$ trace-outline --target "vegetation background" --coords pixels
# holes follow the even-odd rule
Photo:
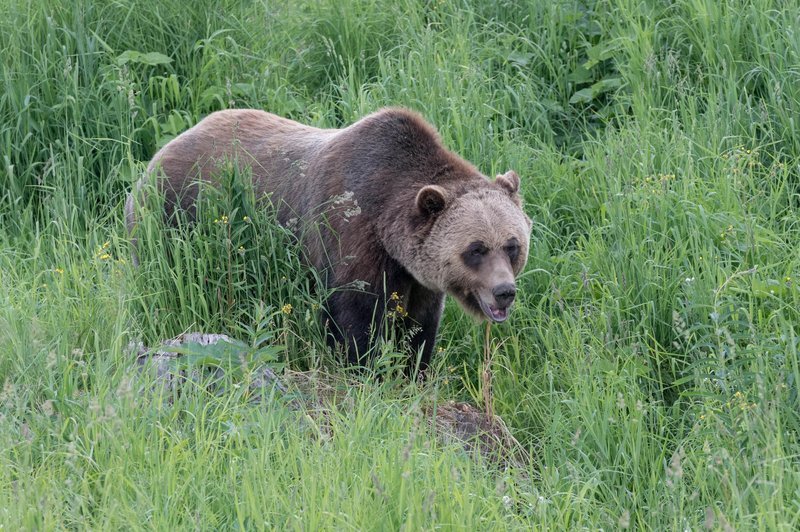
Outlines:
[[[522,1],[322,0],[312,1],[0,0],[0,359],[0,525],[9,529],[115,528],[468,529],[797,529],[800,525],[798,291],[800,214],[800,4],[782,0],[642,0]],[[252,404],[236,382],[215,395],[200,387],[169,398],[138,380],[126,347],[131,340],[155,341],[188,330],[226,332],[251,344],[268,337],[287,347],[280,359],[296,369],[325,368],[344,376],[327,355],[313,313],[321,299],[285,231],[257,210],[235,179],[193,231],[166,231],[156,216],[144,217],[147,244],[141,269],[132,270],[122,219],[123,198],[157,148],[215,109],[257,107],[316,126],[341,127],[387,104],[416,108],[438,127],[446,144],[491,175],[513,168],[523,177],[526,210],[535,222],[532,251],[516,309],[508,323],[494,328],[495,409],[536,459],[528,468],[502,468],[433,438],[423,415],[424,406],[451,399],[480,400],[482,328],[448,305],[431,380],[421,388],[391,378],[354,384],[330,417],[331,436],[280,403]],[[380,359],[392,368],[391,344]]]

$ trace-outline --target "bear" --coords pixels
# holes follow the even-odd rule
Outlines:
[[[409,367],[424,372],[430,361],[447,293],[478,320],[505,321],[516,294],[516,279],[527,263],[532,222],[522,209],[519,176],[512,170],[491,180],[470,163],[445,147],[437,131],[415,111],[393,107],[375,112],[342,129],[319,129],[259,110],[245,109],[216,111],[166,144],[150,161],[147,172],[154,175],[165,198],[165,214],[181,209],[192,213],[198,181],[213,182],[225,160],[249,169],[257,197],[269,197],[280,223],[302,228],[300,240],[308,260],[321,274],[327,288],[333,289],[322,310],[331,346],[343,348],[350,364],[363,365],[387,323],[399,324],[409,336]],[[127,197],[125,208],[126,224],[135,250],[136,204],[148,176],[143,177]]]

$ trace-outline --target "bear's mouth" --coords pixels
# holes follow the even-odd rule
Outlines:
[[[477,298],[480,308],[484,315],[497,324],[503,322],[508,318],[509,312],[508,307],[504,308],[495,307],[494,305],[486,303],[482,298],[478,297]]]
[[[464,311],[477,317],[487,319],[495,323],[501,323],[507,320],[509,316],[511,305],[502,308],[494,304],[486,302],[477,291],[465,290],[448,290],[448,293],[457,300]]]

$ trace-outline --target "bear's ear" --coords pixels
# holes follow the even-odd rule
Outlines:
[[[427,185],[420,189],[416,197],[416,204],[418,208],[423,214],[430,215],[434,215],[444,210],[447,203],[447,194],[444,188],[436,185]]]
[[[520,179],[518,175],[513,170],[509,170],[508,172],[502,175],[496,175],[495,183],[506,189],[506,191],[512,195],[518,194],[520,183]]]

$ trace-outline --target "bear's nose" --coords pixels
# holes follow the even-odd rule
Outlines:
[[[511,305],[515,297],[516,289],[514,284],[510,283],[504,283],[493,288],[492,293],[499,308],[506,308]]]

